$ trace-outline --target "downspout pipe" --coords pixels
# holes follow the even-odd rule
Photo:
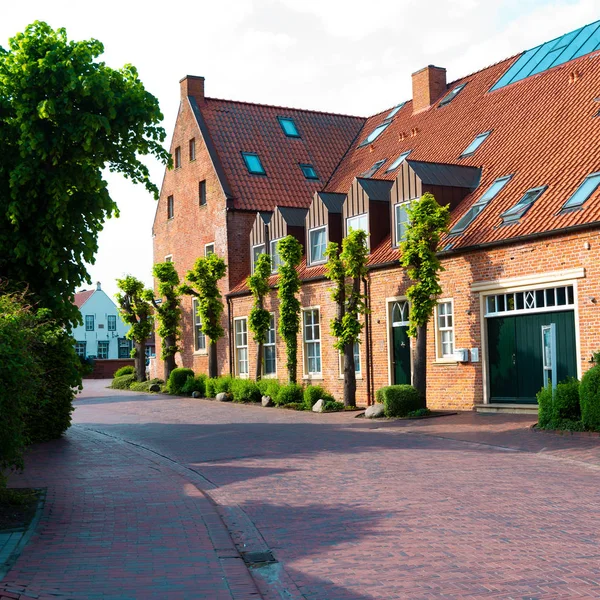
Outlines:
[[[233,376],[233,361],[232,338],[232,298],[228,296],[227,298],[228,314],[228,335],[229,357],[229,372],[230,376]]]
[[[363,281],[365,300],[365,305],[366,309],[365,314],[365,338],[366,358],[366,377],[367,399],[367,405],[369,406],[373,404],[372,384],[372,377],[371,342],[372,334],[371,330],[370,307],[370,288],[367,277],[363,277]]]

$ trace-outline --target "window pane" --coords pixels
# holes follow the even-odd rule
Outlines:
[[[355,368],[355,372],[359,372],[361,371],[360,358],[360,344],[357,340],[354,344],[354,349],[353,347],[354,354]]]
[[[581,206],[592,194],[600,184],[600,172],[587,177],[581,185],[562,208],[571,208]]]
[[[478,148],[487,138],[490,135],[491,131],[490,131],[477,135],[475,138],[463,152],[460,156],[466,156],[474,153]]]
[[[326,241],[326,228],[315,229],[310,231],[310,262],[312,263],[326,260],[325,259]]]
[[[277,272],[279,267],[282,263],[281,259],[278,252],[278,242],[281,240],[274,240],[270,242],[270,251],[272,263],[272,272],[275,273]]]
[[[403,163],[406,158],[407,158],[411,151],[406,151],[398,156],[398,158],[390,165],[386,171],[387,172],[389,172],[397,168],[401,164]]]
[[[265,174],[265,171],[262,165],[260,158],[256,154],[246,153],[242,153],[242,155],[246,164],[248,171],[253,174]]]
[[[363,146],[368,144],[374,141],[378,137],[382,134],[389,125],[389,123],[384,123],[373,130],[363,141],[360,145]]]
[[[279,117],[278,119],[281,126],[286,136],[291,137],[300,137],[299,133],[295,124],[294,120],[290,118]]]

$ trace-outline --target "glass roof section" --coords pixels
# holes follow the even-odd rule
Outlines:
[[[280,125],[286,136],[291,137],[300,137],[300,135],[293,119],[289,118],[282,117],[278,117]]]
[[[491,131],[487,131],[476,136],[475,138],[463,152],[459,157],[465,157],[470,155],[474,153],[478,148],[487,138],[490,135]]]
[[[490,92],[567,62],[584,55],[600,49],[600,20],[524,52],[496,83],[490,90]]]
[[[514,206],[500,215],[503,220],[503,224],[515,222],[519,220],[529,209],[545,190],[547,186],[541,186],[543,187],[533,188],[527,191],[515,206]]]
[[[266,175],[264,168],[258,155],[254,153],[241,152],[249,173],[254,174]]]
[[[385,163],[386,159],[385,159],[377,161],[370,169],[369,169],[365,172],[360,174],[359,177],[364,178],[371,178],[380,167]]]
[[[300,167],[306,179],[313,179],[317,180],[318,176],[312,164],[299,164]]]
[[[384,130],[391,124],[387,122],[380,125],[374,129],[360,145],[360,146],[364,146],[371,143],[378,137],[382,134]]]
[[[453,88],[439,103],[438,107],[442,107],[450,103],[466,85],[466,82]]]
[[[391,171],[397,168],[409,155],[411,151],[410,150],[405,152],[404,152],[398,156],[398,158],[390,165],[386,171],[386,173]]]
[[[386,121],[393,118],[396,114],[406,103],[407,102],[402,102],[393,108],[390,112],[386,117],[385,119]]]
[[[563,210],[573,208],[579,207],[593,194],[600,184],[600,172],[594,173],[588,176],[575,192],[564,205],[562,208]]]

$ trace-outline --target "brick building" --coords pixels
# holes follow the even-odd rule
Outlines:
[[[369,271],[364,283],[370,307],[361,340],[356,349],[359,404],[369,403],[380,386],[411,381],[411,344],[406,334],[408,312],[406,289],[410,283],[398,262],[398,245],[407,226],[407,203],[428,191],[451,208],[451,231],[441,243],[443,293],[428,332],[428,402],[431,407],[493,409],[535,403],[535,394],[552,371],[545,369],[543,354],[554,348],[557,380],[580,375],[589,367],[590,356],[600,347],[600,143],[600,21],[447,84],[445,70],[431,65],[412,75],[412,98],[367,119],[209,98],[204,95],[204,78],[188,76],[181,81],[181,103],[172,143],[175,169],[166,172],[153,229],[155,262],[172,258],[182,276],[202,253],[216,251],[229,264],[222,290],[227,305],[223,319],[227,336],[218,342],[219,371],[243,376],[254,373],[255,348],[246,324],[252,300],[244,283],[259,252],[270,252],[276,263],[278,238],[294,234],[306,248],[301,274],[302,329],[299,338],[299,374],[306,381],[320,381],[338,397],[342,390],[340,359],[328,330],[335,311],[324,275],[322,251],[328,241],[340,241],[351,226],[369,232]],[[203,373],[207,370],[206,343],[189,298],[184,299],[183,346],[179,363]],[[265,376],[285,378],[285,349],[277,334],[277,297],[274,289],[267,303],[274,316],[264,368]]]

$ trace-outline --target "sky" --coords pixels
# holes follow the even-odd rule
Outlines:
[[[206,96],[364,116],[374,114],[411,98],[411,73],[431,63],[446,68],[449,82],[600,18],[599,0],[372,0],[368,2],[353,0],[271,0],[185,0],[156,4],[134,0],[105,0],[98,4],[61,0],[29,0],[10,4],[0,20],[0,46],[7,48],[9,38],[36,20],[47,21],[53,28],[64,27],[70,39],[99,39],[104,45],[103,62],[115,69],[129,63],[135,65],[147,90],[159,99],[167,135],[165,146],[169,145],[179,104],[179,80],[187,74],[204,76]],[[129,273],[152,286],[152,226],[157,202],[144,189],[115,174],[106,174],[109,190],[120,209],[120,218],[107,221],[99,239],[99,249],[95,264],[88,266],[92,282],[100,281],[104,290],[112,297],[117,291],[115,280]],[[153,181],[160,187],[165,167],[147,158]]]

